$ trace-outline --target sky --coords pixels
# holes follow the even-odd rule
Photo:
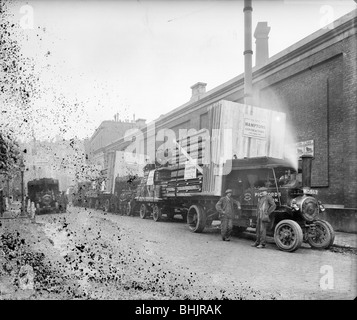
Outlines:
[[[149,122],[189,101],[191,94],[191,86],[198,82],[206,82],[208,91],[244,72],[244,26],[243,1],[219,1],[215,0],[181,1],[120,0],[116,1],[76,0],[56,1],[46,0],[30,1],[15,1],[11,7],[14,21],[19,23],[19,42],[24,56],[33,59],[39,76],[38,83],[40,95],[31,102],[35,115],[32,130],[37,138],[50,139],[59,134],[69,139],[75,136],[81,138],[90,137],[103,120],[114,120],[114,114],[119,113],[121,120],[143,118]],[[269,36],[269,55],[272,56],[351,11],[357,8],[355,0],[307,1],[285,0],[263,1],[253,0],[252,24],[254,29],[259,21],[266,21],[271,28]],[[255,41],[253,37],[253,50]]]

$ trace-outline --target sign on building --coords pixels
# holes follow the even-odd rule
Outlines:
[[[298,142],[296,144],[296,148],[297,156],[300,157],[304,155],[308,155],[314,157],[314,140],[306,140],[308,141],[304,141]]]
[[[245,116],[244,117],[244,126],[243,135],[247,137],[249,137],[261,139],[265,139],[266,137],[267,125],[267,121],[264,119],[255,117]]]

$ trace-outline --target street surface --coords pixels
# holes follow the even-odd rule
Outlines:
[[[356,297],[356,254],[335,252],[327,250],[313,250],[307,244],[293,253],[282,252],[271,242],[265,250],[251,247],[252,240],[234,236],[230,242],[222,242],[220,235],[219,226],[214,226],[201,234],[191,233],[178,215],[172,222],[163,217],[161,222],[154,222],[151,218],[143,219],[106,213],[98,210],[70,207],[68,213],[36,216],[36,224],[30,224],[26,227],[39,229],[26,242],[33,242],[30,248],[44,253],[49,266],[57,278],[43,282],[39,281],[32,295],[21,298],[42,299],[87,299],[236,299],[352,299]],[[10,221],[2,221],[3,234],[14,229]],[[7,286],[7,298],[11,298],[11,288]],[[20,237],[28,231],[20,229]],[[326,269],[330,272],[326,283]]]

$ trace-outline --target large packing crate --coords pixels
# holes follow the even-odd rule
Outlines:
[[[285,138],[285,113],[223,100],[212,105],[209,109],[209,128],[190,134],[178,141],[176,147],[173,151],[169,167],[171,171],[171,178],[167,180],[167,186],[162,195],[166,196],[214,195],[218,196],[222,195],[223,181],[224,176],[230,173],[233,159],[260,157],[266,156],[283,159],[284,155]]]

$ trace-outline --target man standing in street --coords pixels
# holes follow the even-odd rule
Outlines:
[[[232,190],[228,188],[225,192],[225,196],[220,199],[217,203],[216,206],[216,210],[219,212],[221,221],[221,230],[222,240],[225,241],[230,241],[230,238],[233,227],[234,210],[233,205],[236,204],[239,210],[241,209],[240,202],[232,198]]]
[[[252,246],[259,248],[265,248],[266,244],[266,231],[268,224],[270,221],[269,215],[275,210],[276,206],[274,199],[267,192],[268,188],[264,187],[259,188],[260,193],[259,194],[259,198],[257,206],[257,216],[256,237],[256,241]]]

